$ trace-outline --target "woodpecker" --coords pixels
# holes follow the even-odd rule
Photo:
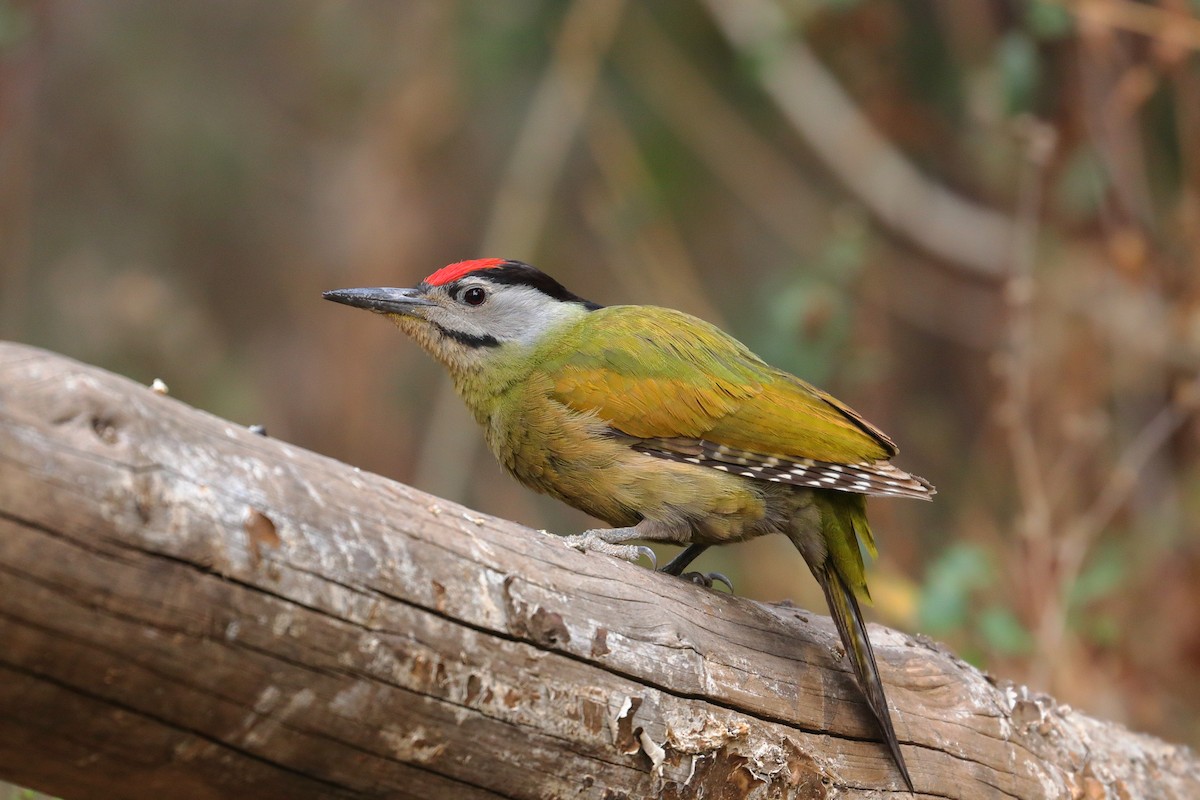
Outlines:
[[[876,556],[876,546],[866,518],[866,496],[929,498],[936,492],[928,482],[888,463],[898,452],[892,440],[851,408],[793,375],[768,365],[741,343],[709,323],[675,310],[643,305],[602,306],[575,295],[550,276],[521,261],[492,258],[458,262],[435,271],[414,288],[356,288],[325,292],[326,299],[383,314],[446,367],[459,394],[484,429],[489,448],[508,471],[530,489],[553,496],[613,526],[566,538],[572,546],[634,560],[646,549],[630,544],[633,539],[689,546],[662,571],[677,575],[706,547],[779,532],[791,540],[820,584],[855,675],[908,791],[914,790],[896,735],[857,597],[869,601],[861,548]]]

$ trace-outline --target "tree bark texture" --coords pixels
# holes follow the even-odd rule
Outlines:
[[[0,345],[0,778],[70,798],[684,798],[876,797],[905,794],[824,615],[732,597],[603,556],[579,554],[551,536],[484,515],[211,416],[119,376],[29,346]],[[1023,688],[996,682],[932,643],[872,625],[872,635],[900,738],[919,796],[978,798],[1200,798],[1200,766],[1190,751],[1087,717]]]

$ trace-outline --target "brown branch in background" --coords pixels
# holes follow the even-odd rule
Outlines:
[[[1164,40],[1195,50],[1200,50],[1200,20],[1185,13],[1155,5],[1127,0],[1043,0],[1067,9],[1086,24],[1126,31]]]
[[[995,283],[962,279],[962,273],[941,269],[921,254],[896,248],[885,257],[897,266],[894,278],[885,278],[863,298],[874,305],[870,312],[892,315],[914,329],[970,351],[991,354],[1002,336],[1000,320],[1003,312],[996,298],[998,292]]]
[[[1022,131],[1027,141],[1027,169],[1023,172],[1012,270],[1006,293],[1010,311],[1009,348],[999,363],[1005,398],[1002,416],[1011,451],[1021,510],[1018,530],[1026,546],[1027,595],[1035,608],[1033,632],[1040,656],[1031,681],[1036,685],[1052,687],[1067,626],[1070,601],[1086,559],[1096,541],[1130,497],[1140,475],[1166,443],[1200,407],[1200,379],[1193,379],[1139,431],[1121,454],[1095,498],[1086,509],[1061,509],[1059,524],[1049,498],[1059,493],[1049,489],[1034,425],[1030,389],[1036,369],[1033,346],[1033,296],[1037,230],[1045,168],[1054,148],[1054,131],[1041,123],[1028,122]],[[1055,482],[1060,485],[1077,479],[1068,466],[1082,464],[1082,453],[1069,451],[1062,455]],[[1090,442],[1076,442],[1076,450],[1086,450]],[[1095,320],[1111,328],[1112,320]]]
[[[542,236],[557,184],[592,100],[602,64],[611,50],[626,3],[609,0],[575,0],[565,16],[555,43],[553,57],[536,88],[523,124],[506,165],[491,208],[491,215],[481,242],[481,254],[529,258]]]
[[[1156,54],[1159,62],[1170,75],[1177,139],[1182,143],[1192,142],[1200,126],[1200,66],[1186,53],[1181,53],[1169,46],[1158,47]],[[1181,172],[1184,186],[1183,200],[1194,207],[1184,212],[1193,215],[1192,225],[1193,247],[1195,235],[1200,234],[1200,226],[1195,224],[1196,206],[1200,201],[1196,196],[1200,191],[1200,154],[1195,146],[1184,146],[1179,148],[1179,154],[1182,164]],[[1187,0],[1175,0],[1171,3],[1185,9]]]
[[[1025,547],[1025,594],[1038,615],[1045,615],[1048,598],[1053,596],[1054,547],[1052,540],[1052,512],[1034,428],[1031,389],[1035,369],[1033,307],[1037,245],[1045,172],[1056,143],[1055,130],[1048,125],[1031,118],[1023,118],[1018,123],[1017,133],[1025,142],[1025,167],[1022,171],[1009,273],[1004,295],[1008,309],[1008,336],[1005,351],[997,357],[1001,389],[1000,421],[1003,426],[1011,455],[1020,511],[1017,530]],[[1037,663],[1045,664],[1050,659],[1044,658]],[[1044,681],[1035,681],[1034,685],[1044,685]]]
[[[1123,452],[1091,507],[1069,527],[1064,539],[1076,549],[1085,550],[1111,521],[1129,498],[1139,475],[1151,460],[1182,427],[1200,406],[1200,378],[1192,380],[1179,390],[1175,398],[1161,409],[1145,426]]]
[[[654,21],[653,15],[639,4],[630,9],[629,32],[615,54],[615,63],[627,78],[631,90],[643,95],[648,105],[678,139],[737,199],[759,223],[801,257],[812,254],[828,224],[829,204],[812,189],[791,159],[780,148],[748,124],[743,113],[709,86],[710,81]]]
[[[935,256],[981,276],[998,277],[1005,274],[1014,234],[1013,223],[1008,217],[954,193],[921,174],[903,154],[876,129],[798,35],[789,35],[789,22],[772,0],[742,0],[736,3],[706,0],[711,15],[727,38],[743,55],[755,60],[763,87],[818,157],[879,220],[896,233]]]
[[[1154,218],[1149,186],[1142,159],[1141,134],[1136,112],[1147,96],[1147,74],[1144,68],[1132,63],[1126,50],[1127,43],[1116,37],[1110,29],[1084,26],[1077,55],[1079,80],[1084,99],[1081,111],[1091,144],[1104,165],[1109,178],[1106,188],[1118,202],[1104,204],[1100,211],[1110,246],[1140,235],[1130,227],[1130,221],[1149,226]]]
[[[554,55],[537,86],[491,206],[491,215],[477,255],[492,257],[532,258],[543,232],[554,191],[595,90],[601,66],[613,43],[626,3],[609,0],[576,0],[567,12],[555,42]],[[473,474],[471,468],[482,440],[473,426],[463,422],[468,418],[448,379],[443,378],[418,456],[414,483],[443,496],[462,498]]]
[[[1051,510],[1032,423],[1031,390],[1035,368],[1033,319],[1034,273],[1045,170],[1055,145],[1055,132],[1050,126],[1030,118],[1020,120],[1018,133],[1025,141],[1025,168],[1022,172],[1011,258],[1011,268],[1004,294],[1009,314],[1007,350],[1000,358],[999,365],[1003,385],[1001,418],[1008,436],[1022,512],[1021,533],[1028,540],[1046,539],[1050,536]]]
[[[590,203],[587,208],[589,220],[602,239],[622,249],[609,260],[616,277],[623,283],[626,294],[643,302],[674,306],[720,325],[723,317],[704,291],[705,284],[689,254],[682,235],[674,224],[635,139],[613,108],[602,96],[586,132],[588,148],[597,165],[607,191],[603,203]],[[658,209],[653,219],[643,221],[639,215],[629,213],[629,209],[638,207]]]
[[[1047,667],[1051,670],[1058,661],[1056,657],[1066,633],[1070,598],[1074,591],[1087,556],[1098,538],[1129,499],[1141,474],[1154,457],[1200,408],[1200,377],[1195,377],[1179,389],[1175,397],[1150,420],[1124,450],[1091,505],[1067,524],[1058,544],[1056,565],[1057,601],[1045,609],[1036,634]]]

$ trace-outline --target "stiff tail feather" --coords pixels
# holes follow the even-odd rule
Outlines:
[[[831,563],[827,562],[823,568],[814,571],[823,589],[833,618],[863,694],[881,729],[894,760],[909,791],[915,792],[911,778],[907,769],[891,719],[881,679],[862,615],[857,600]]]

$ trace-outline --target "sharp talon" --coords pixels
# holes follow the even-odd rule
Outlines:
[[[718,572],[705,573],[691,572],[679,576],[703,587],[712,589],[715,583],[720,583],[724,585],[728,588],[730,594],[734,594],[734,588],[729,578],[723,574]]]
[[[657,569],[657,561],[655,552],[650,548],[646,546],[636,546],[636,549],[639,554],[645,557],[650,561],[652,569]]]
[[[713,572],[708,574],[710,589],[713,584],[718,582],[724,584],[728,589],[730,594],[736,593],[730,579],[722,573],[717,572]]]

